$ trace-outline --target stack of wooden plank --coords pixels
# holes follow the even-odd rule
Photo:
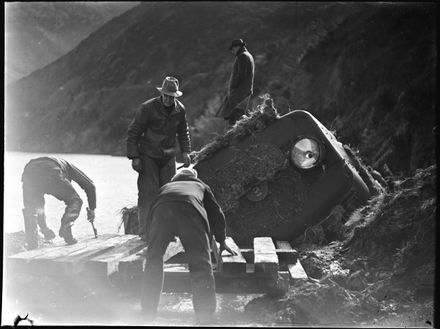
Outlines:
[[[8,258],[7,270],[24,272],[36,275],[59,276],[69,276],[76,275],[107,278],[111,278],[114,282],[123,286],[128,284],[138,288],[145,264],[147,246],[135,235],[104,234],[95,239],[91,238],[85,239],[74,245],[69,246],[62,243],[13,255]],[[232,293],[238,294],[245,293],[285,292],[292,280],[308,278],[298,259],[298,255],[288,242],[280,241],[273,242],[272,238],[266,237],[255,237],[253,243],[253,248],[244,249],[239,247],[231,238],[227,236],[227,244],[236,251],[237,255],[232,255],[225,251],[220,256],[218,243],[213,243],[211,251],[217,292]],[[180,241],[177,237],[176,240],[170,243],[164,257],[164,270],[165,274],[164,285],[164,291],[185,292],[191,292],[190,276],[187,259]]]

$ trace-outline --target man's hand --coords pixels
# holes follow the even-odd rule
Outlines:
[[[93,222],[95,218],[95,211],[88,208],[86,208],[87,212],[87,219],[88,221]]]
[[[235,256],[239,254],[233,250],[227,245],[225,241],[224,241],[220,243],[220,255],[221,255],[223,250],[225,250],[229,252],[231,254]]]
[[[141,159],[139,158],[133,158],[132,161],[132,168],[139,173],[143,172],[142,171],[142,166]]]
[[[183,152],[182,155],[184,163],[184,167],[189,167],[191,163],[191,160],[189,154],[187,152]]]

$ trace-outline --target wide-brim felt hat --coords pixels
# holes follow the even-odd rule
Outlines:
[[[183,95],[183,94],[179,89],[179,83],[177,78],[171,77],[167,77],[163,80],[162,87],[156,87],[157,90],[162,93],[171,96],[175,97],[179,97]]]
[[[241,39],[236,39],[232,40],[230,47],[229,48],[230,51],[233,47],[240,46],[244,46],[247,44]]]

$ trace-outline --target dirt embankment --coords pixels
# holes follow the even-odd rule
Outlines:
[[[342,239],[329,242],[325,235],[326,231],[325,223],[313,229],[316,233],[294,245],[300,252],[302,264],[310,278],[307,282],[301,282],[292,287],[286,296],[281,299],[265,297],[255,299],[246,306],[246,311],[263,323],[296,324],[368,325],[432,327],[433,322],[434,308],[435,237],[436,188],[436,165],[416,171],[414,177],[393,179],[393,188],[377,195],[366,206],[355,211],[341,228]]]

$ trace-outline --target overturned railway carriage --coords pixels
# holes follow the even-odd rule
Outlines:
[[[352,160],[345,151],[342,144],[309,112],[300,110],[291,112],[274,120],[262,130],[253,132],[242,138],[233,139],[225,146],[220,148],[210,156],[198,162],[195,166],[200,178],[210,185],[215,195],[225,212],[228,226],[227,234],[243,245],[250,244],[254,236],[268,236],[281,240],[291,240],[303,233],[306,228],[316,224],[328,217],[337,206],[343,207],[345,211],[349,211],[365,202],[370,197],[370,191],[354,166]]]

